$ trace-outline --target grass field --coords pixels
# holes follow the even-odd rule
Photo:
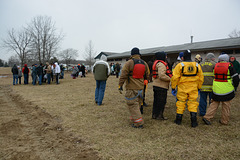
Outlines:
[[[152,83],[149,84],[146,96],[146,102],[150,106],[144,108],[144,112],[143,116],[145,121],[144,129],[135,129],[130,126],[129,117],[129,112],[126,106],[123,94],[119,94],[118,89],[118,79],[113,76],[109,77],[106,88],[105,95],[102,106],[97,106],[94,101],[95,81],[92,74],[88,74],[86,78],[71,79],[70,74],[65,74],[65,79],[61,80],[59,85],[53,84],[48,85],[44,84],[40,86],[26,85],[20,85],[12,86],[13,90],[24,99],[31,102],[32,104],[37,105],[53,116],[60,117],[63,127],[71,130],[74,135],[79,135],[94,148],[102,159],[240,159],[240,127],[239,90],[232,103],[230,123],[226,126],[221,125],[218,121],[221,116],[221,106],[212,122],[211,126],[205,126],[200,117],[198,117],[199,126],[196,128],[190,128],[190,113],[186,110],[184,114],[182,125],[179,126],[173,123],[176,114],[175,99],[169,91],[167,101],[167,107],[165,110],[165,115],[169,119],[166,121],[153,120],[151,117],[153,98]],[[7,78],[0,78],[0,85],[12,85],[12,77],[10,76]],[[7,74],[8,70],[4,70],[0,67],[0,74]]]

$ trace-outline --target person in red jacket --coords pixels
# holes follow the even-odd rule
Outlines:
[[[24,64],[24,69],[23,67],[22,72],[24,75],[24,84],[28,84],[29,74],[29,67],[28,69],[27,64]]]

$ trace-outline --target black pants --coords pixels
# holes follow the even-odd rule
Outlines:
[[[21,83],[21,77],[18,77],[19,83],[20,85]]]
[[[166,89],[159,87],[153,86],[154,96],[153,109],[152,114],[154,117],[158,117],[160,113],[163,114],[165,107],[167,96],[167,89]]]

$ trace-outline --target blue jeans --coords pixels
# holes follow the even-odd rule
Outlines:
[[[204,116],[206,114],[207,102],[207,96],[209,96],[209,104],[210,106],[210,101],[212,97],[212,92],[204,92],[200,91],[200,96],[199,109],[199,113],[200,111],[199,115],[202,116]]]
[[[51,81],[51,73],[47,73],[47,79],[49,85]]]
[[[24,74],[24,84],[28,84],[28,74]]]
[[[39,85],[42,85],[42,76],[44,75],[39,75]]]
[[[62,79],[64,79],[64,71],[61,72]]]
[[[59,77],[60,73],[56,73],[56,84],[59,84]]]
[[[100,105],[102,104],[103,97],[104,99],[104,94],[106,86],[106,80],[96,80],[96,84],[95,95],[95,100],[99,106]]]
[[[32,84],[35,85],[36,85],[37,75],[36,74],[32,74]]]
[[[13,85],[18,84],[18,74],[14,75],[13,76]]]

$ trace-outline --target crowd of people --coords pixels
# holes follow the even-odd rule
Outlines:
[[[239,83],[240,66],[235,57],[229,57],[227,54],[223,53],[219,56],[217,63],[214,53],[208,53],[203,61],[199,53],[193,62],[191,58],[191,51],[187,50],[179,53],[177,60],[170,70],[169,64],[167,62],[167,54],[164,52],[159,52],[155,53],[155,61],[147,64],[142,58],[138,48],[133,48],[131,51],[131,58],[126,62],[121,70],[119,81],[119,92],[122,94],[124,83],[126,88],[125,98],[130,114],[130,119],[134,128],[143,128],[144,120],[142,116],[143,112],[144,96],[147,83],[153,82],[153,90],[154,96],[152,114],[152,119],[161,120],[168,120],[164,115],[164,111],[167,100],[167,93],[169,88],[172,88],[171,94],[176,97],[176,119],[173,121],[179,126],[182,122],[183,115],[186,105],[190,113],[191,127],[198,127],[197,115],[198,109],[199,107],[199,116],[201,116],[205,124],[210,125],[216,111],[219,105],[222,104],[222,116],[219,122],[222,124],[227,125],[229,121],[229,116],[231,105],[231,101],[234,97]],[[112,64],[109,66],[104,59],[97,61],[94,65],[94,74],[96,82],[95,101],[98,105],[101,105],[103,100],[107,77],[113,73]],[[200,101],[197,100],[200,95]],[[207,102],[207,97],[209,97],[209,101]],[[207,104],[210,106],[207,108]]]
[[[76,79],[79,75],[82,79],[82,77],[86,77],[86,75],[87,71],[85,65],[83,64],[78,64],[77,66],[73,66],[72,74],[71,75],[73,79]]]
[[[63,79],[64,77],[64,72],[65,68],[61,63],[60,67],[57,62],[50,64],[47,61],[45,66],[41,62],[39,65],[35,64],[34,64],[30,67],[27,66],[27,64],[24,64],[24,66],[21,70],[20,66],[17,66],[15,63],[13,67],[12,66],[13,81],[13,85],[21,84],[21,79],[23,75],[24,83],[25,85],[29,84],[29,75],[31,75],[32,79],[32,84],[35,85],[38,83],[40,85],[42,85],[43,82],[49,84],[54,81],[57,83],[55,84],[59,84],[59,79]]]
[[[231,103],[232,99],[235,97],[235,93],[239,84],[240,65],[234,56],[229,57],[227,53],[222,53],[217,59],[213,53],[208,53],[203,60],[198,53],[193,62],[191,58],[192,55],[190,49],[179,53],[177,60],[170,69],[167,59],[167,55],[164,51],[155,53],[155,60],[151,63],[147,63],[141,59],[141,55],[138,48],[133,48],[129,59],[122,68],[119,63],[109,65],[107,62],[107,57],[103,55],[97,60],[93,66],[93,73],[96,81],[95,98],[95,103],[101,107],[104,96],[107,78],[111,75],[116,75],[117,79],[120,74],[118,91],[122,94],[124,83],[126,88],[125,98],[130,114],[131,126],[135,128],[143,128],[144,123],[143,114],[143,106],[146,106],[145,99],[145,93],[148,83],[153,83],[153,98],[152,119],[159,120],[168,120],[164,115],[165,106],[167,102],[167,94],[170,87],[172,95],[176,97],[176,119],[173,121],[179,126],[182,122],[183,116],[186,106],[190,113],[191,127],[198,127],[197,114],[201,116],[204,123],[211,126],[211,120],[214,116],[220,104],[222,104],[222,115],[219,121],[222,124],[227,125],[229,122]],[[32,84],[36,86],[37,80],[39,85],[43,82],[50,84],[56,78],[56,84],[59,84],[59,78],[64,78],[64,67],[58,63],[50,64],[47,61],[46,66],[34,64],[31,68]],[[13,79],[13,85],[20,84],[22,75],[24,76],[24,84],[28,84],[30,70],[26,63],[22,69],[15,65],[12,67]],[[75,78],[79,76],[85,77],[85,66],[79,64],[73,68],[72,77]],[[200,99],[198,103],[198,96]]]

